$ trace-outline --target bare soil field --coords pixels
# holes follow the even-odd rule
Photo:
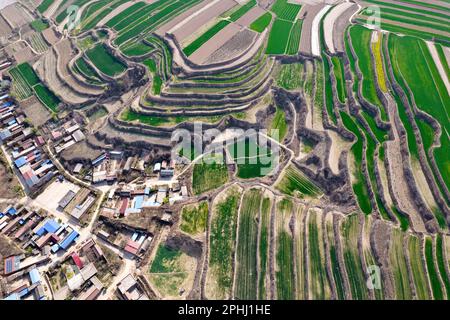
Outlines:
[[[54,45],[59,39],[58,35],[57,34],[54,30],[53,28],[48,28],[42,32],[42,34],[44,38],[47,42],[50,45]]]
[[[17,42],[7,47],[6,50],[10,56],[13,56],[18,64],[32,60],[35,56],[33,52],[31,50],[25,43],[26,42]]]
[[[260,16],[265,13],[265,10],[258,6],[255,6],[243,16],[236,21],[237,24],[247,27]]]
[[[35,19],[19,5],[17,4],[13,4],[6,7],[2,10],[1,9],[1,14],[8,22],[13,28],[21,27],[25,24],[29,23]]]
[[[325,5],[317,14],[314,18],[313,23],[312,21],[311,36],[311,53],[316,56],[320,56],[321,49],[320,32],[320,23],[325,14],[328,12],[331,7],[330,5]]]
[[[21,103],[21,107],[25,114],[31,121],[35,127],[39,127],[48,121],[51,117],[51,115],[47,108],[33,95],[33,96],[26,100]]]
[[[156,30],[156,34],[163,36],[168,32],[172,32],[185,23],[187,23],[190,19],[194,20],[196,16],[200,14],[208,8],[207,6],[211,6],[218,2],[217,0],[205,0],[200,3],[194,6],[188,10],[177,16],[161,26]]]
[[[346,27],[349,23],[350,17],[358,11],[358,5],[354,4],[351,6],[344,12],[338,17],[334,25],[333,34],[333,41],[334,47],[337,52],[344,52],[345,50],[344,38],[344,34],[346,30]]]
[[[10,199],[17,198],[21,189],[20,184],[15,175],[12,171],[2,151],[0,151],[0,199]]]
[[[3,259],[13,255],[17,255],[22,253],[22,250],[6,237],[2,235],[0,235],[0,258],[3,262]],[[2,271],[4,267],[2,263],[0,267]]]
[[[214,52],[219,49],[241,30],[240,26],[234,23],[231,23],[219,32],[196,51],[190,56],[190,60],[197,64],[201,64],[205,63],[209,56]]]
[[[66,161],[73,161],[80,158],[93,160],[100,156],[102,154],[102,150],[98,149],[94,149],[87,144],[85,140],[81,142],[77,143],[71,147],[61,152],[61,158],[65,160]]]
[[[304,15],[304,20],[302,25],[302,29],[300,41],[299,50],[301,53],[310,54],[312,53],[311,46],[311,36],[312,36],[311,32],[313,21],[315,17],[324,6],[323,4],[313,5],[315,6],[307,5],[303,6],[300,14]]]
[[[438,69],[439,73],[441,77],[444,82],[448,92],[450,92],[450,82],[448,78],[444,67],[440,59],[434,43],[427,41],[427,45],[430,52],[433,58],[434,62]]]
[[[224,12],[236,5],[236,2],[232,0],[221,0],[212,6],[205,10],[191,19],[183,21],[178,25],[175,28],[172,32],[175,36],[180,42],[190,36],[203,26]]]
[[[209,64],[231,59],[237,56],[242,53],[250,47],[253,43],[256,37],[255,33],[247,29],[242,29],[230,39],[221,47],[210,55],[204,63]]]
[[[12,30],[9,25],[1,15],[0,18],[0,37],[8,37],[10,34]]]
[[[332,142],[329,155],[329,160],[328,158],[329,164],[331,169],[334,174],[339,174],[339,159],[343,151],[348,150],[350,149],[351,143],[347,142],[340,137],[337,133],[331,130],[327,130],[327,134],[328,134]]]
[[[336,53],[336,42],[340,42],[340,40],[343,36],[343,33],[345,29],[345,24],[349,22],[349,18],[354,11],[349,8],[356,8],[358,7],[354,4],[346,2],[338,5],[332,8],[329,13],[324,19],[324,33],[325,42],[328,48],[331,53]]]
[[[399,203],[399,206],[403,211],[408,213],[411,219],[414,230],[418,232],[426,232],[425,227],[419,213],[413,203],[414,203],[410,196],[405,176],[402,167],[402,162],[400,148],[398,141],[388,141],[386,144],[386,152],[389,164],[390,178],[395,197]]]

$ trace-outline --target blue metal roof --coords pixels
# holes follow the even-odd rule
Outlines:
[[[51,248],[51,251],[54,253],[58,251],[60,247],[59,246],[58,244],[54,244]]]
[[[22,156],[24,157],[21,157],[16,160],[15,161],[15,165],[19,168],[26,164],[27,162],[27,161],[26,157]]]
[[[79,234],[74,229],[66,238],[61,241],[59,245],[62,249],[66,250],[69,247]]]
[[[137,209],[142,209],[143,202],[144,200],[144,196],[136,196],[135,199],[134,204],[134,208]]]
[[[18,295],[20,296],[18,297],[22,297],[29,293],[29,289],[28,288],[24,288],[26,289],[21,290]]]
[[[51,219],[52,220],[48,220],[44,226],[47,232],[52,233],[53,233],[59,229],[60,227],[60,226],[55,220]]]
[[[147,186],[144,190],[144,194],[147,195],[151,194],[150,193],[150,188],[148,187]]]
[[[19,294],[15,293],[12,293],[12,294],[5,298],[4,300],[20,300]]]
[[[94,166],[96,165],[105,159],[106,159],[106,154],[104,154],[102,155],[96,159],[92,161],[92,165]]]
[[[41,280],[39,272],[35,267],[34,269],[32,269],[29,273],[32,284],[39,283]]]
[[[6,212],[10,215],[15,215],[17,212],[18,211],[14,208],[12,207]]]
[[[57,231],[60,227],[60,226],[55,220],[51,219],[52,220],[48,220],[40,229],[35,232],[37,235],[41,236],[45,233],[53,233]]]

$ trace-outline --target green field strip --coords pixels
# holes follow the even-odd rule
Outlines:
[[[349,281],[352,297],[355,300],[361,300],[368,299],[368,294],[365,276],[361,259],[358,250],[358,239],[360,231],[359,224],[359,214],[354,214],[342,220],[340,229],[341,235],[341,239],[344,261]]]
[[[439,278],[438,271],[435,266],[435,258],[433,252],[433,242],[430,237],[426,236],[425,239],[425,255],[427,267],[434,299],[435,300],[444,300],[444,295],[440,280]]]
[[[109,0],[101,0],[97,1],[93,1],[83,10],[80,20],[82,24],[86,19],[90,17],[94,14],[101,9],[105,7],[112,2],[114,3],[114,0],[113,1]]]
[[[37,11],[41,13],[41,14],[45,12],[54,2],[56,0],[43,0],[37,8]]]
[[[214,208],[216,211],[211,220],[209,259],[209,271],[214,277],[217,282],[218,296],[223,298],[231,290],[232,284],[232,276],[233,254],[235,245],[236,233],[237,211],[239,206],[240,196],[236,189],[228,189],[229,194],[221,201],[216,204]]]
[[[411,270],[416,290],[416,295],[419,300],[429,300],[431,299],[428,288],[428,279],[425,267],[423,263],[422,258],[423,254],[420,245],[420,239],[413,235],[409,235],[407,238],[407,244],[409,255],[410,262],[411,266]]]
[[[334,56],[331,58],[333,66],[333,71],[335,75],[337,84],[336,82],[339,101],[344,104],[347,98],[345,82],[344,69],[342,58],[341,58],[337,56]]]
[[[87,20],[89,21],[83,21],[82,31],[86,31],[91,29],[95,27],[99,22],[118,7],[125,3],[131,1],[129,0],[118,0],[120,1],[116,1],[108,6],[103,10],[99,11],[101,12],[96,12],[95,16],[90,16]],[[108,4],[111,1],[107,1]]]
[[[33,89],[36,95],[41,102],[48,108],[52,111],[55,112],[57,111],[57,108],[60,102],[59,98],[55,96],[53,92],[50,91],[47,87],[40,83],[33,87]]]
[[[357,58],[357,62],[363,76],[362,83],[362,96],[369,102],[379,108],[381,117],[383,120],[387,120],[387,115],[384,107],[377,95],[376,86],[375,72],[373,65],[370,51],[371,47],[371,43],[372,31],[358,25],[353,25],[350,29],[351,42]]]
[[[332,274],[336,289],[337,300],[345,300],[346,297],[345,292],[344,283],[344,279],[342,273],[341,266],[339,265],[338,256],[337,250],[335,242],[333,224],[332,219],[330,220],[326,219],[326,233],[328,244],[330,259],[330,263]]]
[[[308,213],[307,225],[308,231],[308,242],[309,264],[309,269],[310,273],[308,279],[310,287],[310,298],[314,300],[319,300],[330,299],[331,289],[328,281],[326,268],[325,265],[325,249],[322,234],[321,223],[322,217],[321,213],[317,213],[313,210],[309,210]]]
[[[412,299],[412,293],[410,285],[409,274],[407,265],[407,261],[403,251],[404,247],[403,238],[405,233],[400,230],[393,228],[392,231],[389,250],[389,255],[394,283],[396,299],[407,300]]]
[[[298,53],[302,29],[303,20],[299,19],[293,24],[290,34],[288,44],[286,50],[286,54],[291,55],[295,55]]]
[[[440,274],[443,281],[447,296],[447,299],[450,300],[450,280],[449,275],[445,266],[444,256],[444,252],[442,234],[437,234],[436,239],[436,261],[438,268]]]
[[[269,249],[269,227],[271,210],[272,204],[270,198],[264,198],[261,203],[260,224],[260,237],[258,250],[259,254],[259,267],[258,292],[258,300],[265,300],[269,291],[269,284],[267,280],[267,276]]]
[[[448,20],[444,19],[437,18],[422,14],[417,13],[417,11],[411,12],[409,11],[399,10],[387,7],[380,7],[380,11],[381,15],[386,14],[397,16],[410,18],[412,19],[421,20],[425,22],[432,22],[444,25],[448,24],[449,22]],[[367,8],[360,13],[360,14],[365,15],[369,15],[371,14],[367,12]],[[406,7],[404,9],[408,10]]]
[[[194,194],[200,194],[205,192],[211,190],[215,189],[225,184],[228,180],[228,170],[226,164],[216,163],[197,163],[194,165],[193,176],[193,190]]]
[[[366,112],[368,111],[362,110],[361,113],[364,118],[368,124],[370,128],[370,129],[377,139],[380,144],[384,143],[383,142],[388,140],[388,131],[382,129],[377,126],[375,121],[373,117]]]
[[[231,23],[229,20],[221,20],[213,26],[188,45],[183,49],[183,52],[187,55],[185,56],[190,56],[208,41],[212,38],[223,29]]]
[[[37,84],[40,83],[40,80],[32,68],[27,62],[21,64],[16,67],[17,69],[30,87],[32,87]]]
[[[136,43],[132,43],[128,46],[123,47],[125,48],[121,48],[121,52],[125,55],[129,57],[136,57],[144,55],[150,52],[155,49],[155,48],[146,44],[142,42],[134,42]]]
[[[279,141],[283,141],[285,136],[286,136],[288,128],[288,126],[286,122],[286,115],[284,111],[280,108],[278,107],[277,106],[275,115],[273,120],[272,121],[270,129],[273,130],[277,130],[278,134],[278,139]]]
[[[266,50],[266,54],[283,54],[286,52],[286,48],[288,43],[290,34],[293,24],[292,22],[283,20],[277,18],[274,22],[271,29],[267,46]]]
[[[277,223],[276,230],[276,247],[275,258],[277,267],[275,271],[275,280],[277,296],[277,299],[282,300],[293,300],[295,296],[295,271],[293,265],[294,254],[293,251],[293,238],[286,225],[290,219],[293,209],[293,205],[291,201],[283,198],[277,205],[276,218]]]
[[[21,101],[28,98],[32,96],[33,93],[30,87],[25,79],[17,68],[14,68],[9,70],[9,72],[13,80],[13,91]]]
[[[435,136],[435,132],[431,125],[421,119],[416,116],[415,120],[419,129],[422,138],[423,146],[424,150],[429,150],[432,146]],[[439,225],[442,230],[446,230],[447,226],[446,219],[444,215],[440,209],[436,205],[433,209],[430,204],[430,208],[433,212]],[[443,150],[450,150],[444,146]],[[429,159],[428,154],[427,155],[427,159]]]
[[[98,44],[93,48],[86,51],[87,56],[94,65],[102,72],[109,76],[113,77],[124,72],[126,70],[126,66],[116,58],[109,53],[106,48],[103,44]]]
[[[119,36],[115,39],[115,44],[119,46],[131,39],[137,36],[140,36],[146,33],[148,33],[155,29],[160,25],[168,21],[182,12],[193,6],[202,0],[188,0],[184,1],[180,0],[169,4],[160,10],[157,10],[154,14],[131,27],[124,29],[119,32]]]
[[[332,122],[332,123],[337,124],[337,121],[336,116],[334,112],[334,104],[333,93],[332,84],[330,76],[330,71],[331,71],[329,62],[325,53],[324,52],[322,56],[323,64],[324,75],[325,95],[325,104],[327,112],[328,115]]]
[[[176,2],[178,0],[159,0],[151,4],[148,4],[143,7],[136,10],[127,16],[117,23],[112,26],[120,34],[129,30],[142,23],[150,17],[152,17],[156,11],[160,10]],[[109,21],[107,24],[109,27],[113,23]],[[121,14],[125,14],[126,9],[125,11]]]
[[[375,164],[375,159],[374,155],[377,147],[377,143],[370,135],[362,124],[360,124],[361,119],[358,119],[359,128],[363,133],[365,137],[367,145],[366,150],[366,157],[367,169],[372,189],[375,196],[376,203],[379,211],[383,218],[390,221],[390,218],[386,208],[383,203],[381,199],[381,195],[380,195],[376,181],[375,168],[376,162]]]
[[[414,25],[411,25],[411,28],[404,27],[395,25],[391,23],[381,21],[380,25],[381,29],[393,33],[397,33],[403,35],[412,36],[420,38],[431,41],[446,43],[450,42],[450,37],[444,36],[440,34],[422,31],[414,29],[413,28]],[[356,22],[363,24],[367,24],[367,19],[356,18]]]
[[[276,156],[269,147],[261,146],[252,138],[247,137],[244,141],[242,140],[228,146],[228,151],[235,162],[237,162],[237,177],[244,179],[249,179],[266,176],[274,167],[277,161]]]
[[[120,13],[106,22],[106,26],[112,28],[123,20],[131,16],[135,13],[142,8],[146,6],[146,2],[137,2],[126,9],[124,10]]]
[[[322,111],[324,107],[324,79],[323,64],[320,60],[316,64],[315,81],[315,85],[316,91],[315,89],[314,104],[315,112],[316,112],[321,115],[322,115]]]
[[[259,33],[261,33],[269,26],[271,21],[272,21],[272,15],[270,12],[266,12],[250,24],[250,29]]]
[[[257,295],[257,243],[258,225],[257,221],[262,197],[262,190],[252,189],[245,192],[240,209],[238,234],[236,246],[236,251],[235,284],[234,283],[235,290],[234,295],[237,299],[249,300],[256,299]]]
[[[364,0],[365,2],[370,3],[377,4],[381,6],[383,11],[385,7],[398,9],[408,11],[413,13],[417,13],[418,11],[417,9],[409,7],[410,6],[393,3],[391,3],[375,0]],[[441,13],[427,10],[426,11],[424,7],[424,10],[420,10],[420,13],[434,16],[446,19],[448,20],[449,18],[448,14],[444,13]]]
[[[271,9],[272,12],[275,13],[278,19],[282,19],[287,21],[294,22],[301,8],[301,5],[297,4],[289,3],[288,0],[276,0]]]
[[[285,171],[283,177],[275,187],[279,190],[285,194],[290,196],[294,196],[298,194],[302,197],[306,196],[315,197],[319,197],[322,193],[321,189],[317,186],[311,181],[300,171],[291,164]]]
[[[238,20],[248,12],[254,7],[257,5],[257,1],[255,0],[251,0],[249,1],[243,5],[239,6],[239,8],[232,13],[230,14],[229,19],[234,22]]]
[[[397,0],[400,2],[404,2],[407,7],[407,5],[408,3],[413,4],[420,6],[434,9],[439,10],[446,12],[450,9],[449,8],[424,1],[406,0]]]
[[[389,38],[389,50],[396,79],[408,95],[405,82],[411,90],[417,107],[429,114],[440,123],[443,129],[443,133],[441,136],[441,147],[434,150],[435,159],[439,170],[445,183],[447,189],[450,189],[450,160],[446,154],[443,147],[450,145],[449,138],[445,131],[450,132],[450,97],[428,50],[424,42],[420,39],[409,37],[399,37],[392,34]]]
[[[356,140],[352,146],[351,150],[354,156],[355,160],[355,168],[354,173],[356,181],[353,183],[352,187],[357,199],[358,204],[361,210],[366,214],[370,214],[372,211],[372,206],[369,200],[369,194],[366,183],[362,168],[363,148],[363,140],[364,138],[354,120],[345,112],[342,111],[340,112],[343,124],[346,129],[350,131],[356,136]]]
[[[351,50],[350,44],[350,40],[349,31],[351,27],[350,25],[346,30],[345,35],[346,35],[344,38],[345,52],[349,60],[350,67],[352,75],[353,84],[352,88],[353,92],[357,92],[357,91],[359,87],[359,80],[357,76],[356,75],[356,62]]]
[[[305,229],[304,222],[305,212],[304,214],[305,207],[300,205],[294,213],[295,217],[294,234],[294,254],[296,261],[296,300],[305,300],[308,295],[308,289],[306,285],[307,272],[305,259],[307,254],[305,248]]]
[[[281,64],[278,71],[275,76],[275,80],[277,85],[287,90],[297,90],[301,88],[303,79],[302,80],[303,68],[303,64],[295,62],[297,63],[285,64]]]
[[[31,22],[30,25],[35,31],[40,32],[44,31],[45,30],[49,27],[49,24],[45,21],[41,19],[38,19]]]
[[[96,81],[100,83],[101,82],[99,77],[95,70],[91,68],[87,62],[81,57],[75,61],[74,66],[80,71],[82,75],[88,79],[90,79]]]
[[[432,21],[425,21],[405,15],[405,12],[402,12],[402,15],[398,15],[387,13],[381,11],[380,18],[383,19],[414,25],[425,27],[432,29],[446,32],[450,32],[450,28],[445,25],[439,24],[442,23],[448,23],[448,22],[435,19],[430,20],[436,20],[440,23],[436,23]],[[370,13],[368,14],[362,11],[362,15],[369,17],[373,17]]]

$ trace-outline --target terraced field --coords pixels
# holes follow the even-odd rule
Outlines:
[[[236,268],[234,296],[239,299],[256,299],[257,295],[257,236],[258,227],[257,220],[259,213],[262,196],[261,191],[252,189],[244,194],[241,205],[239,214],[237,243],[236,244]]]
[[[13,62],[2,74],[12,81],[11,95],[20,113],[27,116],[26,124],[45,137],[58,126],[74,118],[88,139],[56,156],[62,165],[83,163],[90,175],[93,171],[91,155],[102,150],[119,150],[132,156],[146,156],[145,171],[117,177],[119,185],[137,177],[148,185],[187,186],[188,194],[151,211],[153,216],[171,212],[173,225],[160,224],[159,219],[151,219],[151,226],[138,226],[151,230],[153,240],[141,266],[130,260],[131,270],[138,270],[149,296],[160,299],[392,300],[447,300],[450,296],[450,161],[447,153],[450,148],[450,10],[448,1],[371,0],[314,5],[306,1],[160,0],[151,1],[103,0],[21,1],[23,17],[0,16],[1,53],[7,53],[0,60]],[[151,172],[152,164],[168,158],[178,161],[172,181],[164,181]],[[2,138],[10,131],[17,140],[11,105],[2,101]],[[191,151],[178,149],[175,136],[179,133],[190,134]],[[33,125],[41,104],[49,110],[47,124]],[[72,29],[69,5],[80,7],[80,23]],[[373,4],[380,10],[380,25],[373,25]],[[116,219],[120,222],[135,219],[130,215]],[[249,138],[246,129],[258,131]],[[75,161],[70,153],[77,149]]]
[[[124,72],[126,68],[123,63],[122,63],[109,53],[104,45],[98,45],[93,48],[87,51],[86,55],[95,66],[99,70],[109,76],[113,77],[118,75]]]

